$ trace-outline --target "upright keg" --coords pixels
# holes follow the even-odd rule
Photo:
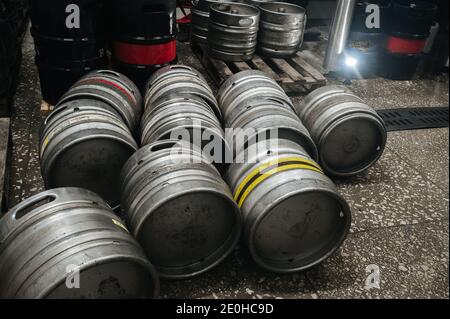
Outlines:
[[[256,263],[265,269],[276,272],[285,273],[300,271],[317,265],[332,255],[341,245],[348,234],[351,222],[351,213],[348,205],[342,196],[338,193],[335,185],[322,171],[320,167],[310,158],[305,150],[296,143],[289,140],[279,139],[267,149],[265,142],[260,143],[254,151],[245,150],[238,156],[246,159],[242,163],[232,164],[227,175],[227,180],[232,189],[234,196],[243,214],[243,239]]]
[[[39,74],[41,82],[41,87],[44,100],[52,104],[56,104],[60,97],[81,77],[92,70],[105,68],[107,64],[105,51],[106,41],[104,26],[104,9],[102,0],[32,0],[31,15],[32,25],[31,32],[34,38],[36,53],[36,63],[39,69]]]
[[[218,264],[231,253],[239,238],[241,227],[239,210],[226,183],[222,180],[220,174],[202,155],[201,151],[190,144],[180,141],[168,141],[157,142],[143,147],[127,162],[122,171],[122,203],[131,232],[136,237],[146,253],[163,278],[177,279],[191,277],[205,272]]]
[[[148,77],[155,71],[161,67],[173,63],[176,59],[176,0],[140,0],[136,1],[120,0],[112,0],[111,5],[112,12],[111,27],[112,31],[114,68],[130,78],[143,90]]]
[[[301,119],[310,132],[319,149],[320,163],[327,173],[337,176],[352,176],[366,171],[380,159],[386,146],[387,136],[385,124],[381,117],[361,99],[344,86],[327,86],[316,90],[309,94],[297,110]]]
[[[290,57],[295,55],[298,51],[303,43],[303,39],[307,20],[306,13],[306,9],[295,5],[281,2],[262,3],[259,7],[261,11],[259,36],[258,43],[258,52],[265,56],[272,57]]]
[[[88,74],[76,82],[60,100],[58,106],[67,102],[82,99],[93,99],[105,102],[113,108],[120,114],[122,119],[133,132],[137,130],[142,112],[142,97],[139,90],[133,82],[125,76],[115,71],[103,70],[98,70]]]
[[[222,113],[218,105],[218,103],[212,90],[201,73],[193,68],[183,65],[172,65],[160,69],[150,78],[146,86],[145,103],[146,108],[171,99],[174,97],[179,98],[186,97],[203,102],[209,105],[221,123],[223,119]]]
[[[243,4],[229,3],[217,4],[211,6],[209,30],[208,40],[209,44],[209,55],[214,58],[226,61],[246,61],[251,59],[256,51],[260,12],[256,7]]]
[[[159,289],[159,279],[153,267],[138,244],[132,237],[124,225],[114,214],[109,206],[97,195],[86,190],[75,188],[62,188],[44,192],[26,200],[15,207],[0,220],[0,270],[2,277],[0,284],[0,298],[29,299],[43,298],[56,299],[77,299],[153,298],[157,296]]]
[[[294,140],[305,148],[313,159],[317,159],[318,154],[317,149],[309,133],[295,113],[292,102],[281,87],[272,79],[260,71],[245,71],[236,74],[225,81],[219,90],[218,95],[219,104],[225,116],[226,127],[234,130],[227,130],[227,140],[229,144],[233,146],[235,156],[239,148],[248,147],[248,143],[254,143],[263,138],[274,138],[273,134],[280,138],[282,137]]]
[[[123,122],[119,114],[115,109],[111,110],[111,106],[103,102],[94,100],[75,100],[58,106],[49,116],[44,123],[40,141],[40,159],[42,175],[47,189],[62,187],[78,187],[88,189],[102,196],[114,209],[119,205],[120,171],[125,163],[138,147],[129,129]]]
[[[240,3],[244,0],[193,0],[192,3],[193,6],[191,11],[192,13],[191,38],[191,41],[203,45],[208,45],[208,36],[210,13],[210,6],[214,4],[226,2],[235,2]]]

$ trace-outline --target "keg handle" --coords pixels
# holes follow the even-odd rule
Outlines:
[[[151,152],[156,152],[172,148],[178,144],[178,141],[162,141],[157,143],[156,143],[151,146],[150,149]]]
[[[114,71],[110,70],[100,70],[96,72],[99,74],[104,74],[113,76],[121,78],[119,77],[122,76],[118,73]]]
[[[37,209],[42,207],[55,201],[58,197],[56,193],[52,193],[46,192],[47,193],[38,194],[16,206],[11,213],[11,218],[16,221],[19,220]]]
[[[44,122],[44,126],[47,126],[51,119],[60,113],[68,109],[68,108],[65,104],[62,105],[58,107],[46,118]]]
[[[242,27],[249,27],[255,23],[255,19],[251,18],[244,18],[239,20],[239,25]]]

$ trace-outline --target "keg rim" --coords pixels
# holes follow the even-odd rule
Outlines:
[[[335,191],[324,188],[319,188],[314,188],[310,187],[297,190],[286,194],[265,208],[263,212],[259,215],[251,225],[248,232],[245,237],[248,244],[249,251],[254,261],[264,269],[277,273],[284,274],[292,273],[307,270],[320,264],[336,253],[346,239],[350,231],[352,219],[351,209],[349,205],[341,195]],[[315,253],[322,256],[319,258],[313,259],[313,261],[296,267],[281,267],[284,265],[295,264],[293,263],[280,261],[273,263],[270,260],[260,257],[257,251],[255,243],[255,238],[258,228],[265,218],[271,214],[273,209],[287,200],[294,196],[309,194],[312,193],[321,193],[329,196],[337,202],[341,206],[341,210],[344,214],[345,221],[344,226],[339,233],[337,241],[333,241],[325,248],[320,251],[327,251],[325,254]],[[309,257],[309,261],[313,258]],[[296,263],[299,264],[301,260]]]
[[[133,233],[135,238],[138,238],[138,241],[141,242],[140,237],[142,234],[142,229],[151,216],[167,203],[181,197],[195,193],[210,194],[220,197],[230,204],[230,208],[233,207],[233,213],[234,225],[233,225],[229,235],[219,247],[200,262],[193,264],[182,266],[163,266],[159,265],[154,262],[154,266],[158,272],[160,277],[165,279],[174,280],[187,279],[195,277],[209,271],[223,262],[233,251],[238,243],[239,242],[242,230],[242,221],[241,212],[236,202],[228,195],[219,191],[209,188],[200,187],[192,189],[186,190],[172,195],[166,198],[153,207],[151,211],[143,218],[139,222],[135,227]],[[183,272],[183,268],[189,270],[188,272]]]
[[[248,17],[252,18],[260,15],[260,9],[257,7],[243,3],[237,2],[230,2],[224,1],[226,2],[220,2],[212,4],[210,7],[211,12],[215,12],[215,13],[233,17]],[[239,7],[248,9],[250,13],[243,13],[245,14],[237,13],[231,13],[227,11],[222,11],[217,8],[224,5],[231,5]]]
[[[290,3],[289,3],[277,1],[275,2],[264,2],[259,5],[259,9],[263,12],[267,14],[285,16],[297,16],[305,15],[307,11],[304,7]],[[292,8],[298,10],[297,12],[280,12],[267,8],[274,6],[274,5]]]
[[[332,135],[334,130],[337,129],[348,121],[354,120],[356,119],[368,121],[375,125],[378,131],[381,142],[380,148],[377,152],[375,156],[370,156],[369,160],[362,164],[357,168],[345,170],[340,170],[332,168],[324,159],[321,151],[319,151],[319,156],[320,164],[327,173],[336,177],[351,177],[362,173],[368,170],[379,161],[383,154],[387,144],[387,133],[386,128],[382,119],[374,116],[376,114],[370,114],[359,112],[348,114],[330,124],[322,134],[319,139],[318,146],[319,150],[321,150],[325,147],[328,137]]]

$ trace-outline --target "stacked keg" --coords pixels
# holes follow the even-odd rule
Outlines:
[[[297,53],[303,43],[303,39],[307,20],[306,15],[306,10],[302,7],[288,3],[264,1],[269,3],[264,3],[259,6],[261,12],[258,45],[258,52],[262,55],[272,57],[292,57]]]
[[[141,97],[139,91],[131,81],[122,75],[111,71],[96,71],[80,79],[68,92],[63,99],[45,121],[41,132],[40,151],[40,158],[42,174],[47,189],[62,187],[78,187],[90,190],[100,195],[115,209],[119,204],[119,197],[120,171],[124,164],[138,148],[132,133],[136,128],[141,111]]]
[[[430,1],[412,0],[393,0],[392,4],[389,33],[386,42],[383,54],[383,68],[382,73],[385,77],[396,80],[408,80],[414,77],[423,54],[437,11],[437,6]]]
[[[113,49],[113,61],[114,69],[124,74],[133,80],[142,91],[146,82],[151,74],[158,69],[172,63],[176,60],[176,0],[141,0],[137,1],[119,0],[115,0],[111,2],[111,10],[112,14],[111,21]]]
[[[376,163],[382,155],[386,145],[387,136],[386,129],[383,119],[361,99],[344,86],[327,86],[314,91],[307,96],[302,104],[297,107],[297,111],[300,118],[306,125],[318,147],[320,163],[328,174],[341,177],[354,176],[367,170]]]
[[[104,27],[104,9],[102,0],[33,0],[31,10],[32,27],[31,32],[34,38],[36,53],[36,63],[39,69],[43,99],[47,102],[54,105],[65,92],[83,75],[93,70],[105,68],[107,64],[107,60],[105,52],[106,42]]]
[[[338,192],[336,186],[323,172],[320,166],[314,161],[317,156],[317,150],[311,137],[292,108],[292,103],[281,88],[272,80],[259,71],[246,71],[237,74],[224,83],[219,92],[219,103],[223,110],[227,126],[240,130],[254,129],[258,134],[258,138],[253,138],[247,133],[248,138],[238,144],[236,133],[227,135],[228,142],[233,144],[236,151],[234,164],[230,166],[226,178],[234,193],[234,197],[243,214],[243,232],[244,240],[255,262],[267,270],[283,273],[295,272],[313,267],[333,254],[343,242],[350,228],[351,214],[348,204]],[[271,134],[261,134],[271,130]]]
[[[164,140],[146,145],[131,157],[122,170],[122,197],[121,204],[126,214],[126,219],[132,233],[136,237],[146,253],[163,278],[176,279],[188,278],[203,273],[218,264],[231,253],[238,241],[241,229],[240,213],[228,187],[217,170],[203,155],[201,150],[187,142],[175,140]]]
[[[73,298],[80,299],[152,298],[157,296],[159,289],[159,280],[155,270],[145,256],[141,248],[128,232],[127,228],[114,214],[108,204],[97,195],[86,190],[75,188],[63,188],[49,191],[33,196],[15,207],[0,220],[0,270],[2,277],[0,284],[0,298],[34,299],[38,298],[61,299]]]
[[[221,172],[226,171],[226,156],[229,152],[222,127],[222,114],[219,108],[215,97],[211,89],[199,72],[192,68],[180,65],[164,67],[154,74],[148,82],[145,100],[145,111],[142,119],[141,132],[141,144],[146,145],[158,141],[168,139],[182,139],[191,143],[208,153]]]
[[[209,18],[210,20],[210,9],[211,5],[218,3],[225,2],[242,2],[242,0],[196,0],[198,1],[193,1],[192,16],[191,37],[191,41],[198,44],[203,45],[208,45]]]
[[[258,34],[260,13],[259,9],[250,5],[235,3],[220,3],[211,5],[210,10],[209,35],[208,34],[209,52],[210,56],[217,59],[227,61],[246,61],[252,58],[256,50]]]

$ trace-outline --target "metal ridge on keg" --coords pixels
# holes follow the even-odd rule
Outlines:
[[[323,172],[319,165],[312,160],[304,149],[292,141],[280,139],[268,149],[265,142],[259,143],[256,153],[249,153],[246,149],[242,157],[247,159],[246,163],[232,164],[226,178],[234,193],[234,197],[242,211],[244,224],[243,231],[244,240],[254,261],[264,269],[280,273],[290,273],[308,269],[322,262],[338,250],[348,234],[351,223],[351,211],[345,199],[339,194],[335,185]]]
[[[83,77],[72,86],[69,90],[61,99],[58,104],[59,105],[69,101],[85,98],[100,100],[112,106],[120,115],[131,131],[135,132],[138,126],[140,117],[142,113],[142,97],[136,85],[127,77],[117,72],[108,70],[99,70],[90,73]]]
[[[331,175],[344,177],[357,175],[369,169],[381,158],[387,142],[387,133],[383,119],[369,106],[346,87],[333,85],[318,89],[309,94],[301,105],[297,107],[297,112],[310,132],[319,149],[320,161],[322,167]]]
[[[93,298],[156,298],[159,291],[159,279],[155,270],[136,241],[129,233],[122,221],[115,216],[108,204],[97,195],[87,190],[76,188],[62,188],[47,191],[33,196],[14,207],[0,219],[0,270],[2,277],[0,284],[0,298],[37,299],[43,298],[56,299],[74,298],[78,299]],[[78,272],[80,280],[78,289],[70,289],[67,279],[71,272]]]
[[[222,179],[218,171],[203,156],[201,150],[186,142],[175,140],[158,142],[145,146],[133,155],[125,165],[122,171],[122,198],[121,202],[125,212],[128,225],[163,278],[176,279],[190,278],[205,272],[217,265],[232,252],[239,239],[241,229],[240,212],[232,196],[228,186]]]
[[[146,86],[145,105],[145,109],[149,108],[158,103],[166,101],[173,98],[186,97],[207,103],[210,106],[218,120],[222,123],[223,121],[223,117],[214,94],[204,77],[196,69],[182,65],[174,65],[165,67],[156,72],[149,80]]]
[[[294,111],[287,105],[278,101],[270,100],[256,99],[249,101],[234,110],[236,111],[227,119],[227,127],[243,129],[238,131],[232,130],[227,130],[226,139],[229,145],[233,145],[234,153],[236,156],[243,147],[248,147],[263,140],[277,138],[290,140],[297,143],[304,148],[312,158],[318,159],[318,151],[316,146],[307,129],[302,123]],[[240,134],[245,131],[244,139]]]
[[[268,2],[260,5],[261,16],[260,19],[260,26],[258,42],[258,51],[265,56],[276,57],[290,57],[295,55],[302,45],[307,20],[306,15],[306,10],[302,7],[292,4],[280,2]]]
[[[259,21],[260,12],[258,8],[249,5],[237,3],[225,3],[221,4],[211,5],[208,40],[209,46],[209,54],[211,57],[226,61],[246,61],[252,58],[256,50]]]
[[[225,117],[229,117],[234,108],[244,101],[255,98],[259,98],[263,99],[267,98],[279,100],[281,102],[285,103],[294,109],[294,105],[283,89],[272,79],[262,72],[255,70],[249,70],[240,72],[228,78],[220,87],[217,95],[217,99]]]

